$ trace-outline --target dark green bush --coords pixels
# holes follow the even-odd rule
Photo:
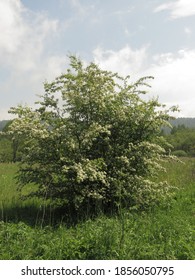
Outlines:
[[[189,155],[183,150],[175,150],[177,151],[173,151],[172,153],[174,156],[181,157],[186,157]]]

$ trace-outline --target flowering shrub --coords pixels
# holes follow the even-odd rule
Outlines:
[[[156,183],[153,179],[157,171],[162,169],[161,162],[167,158],[166,151],[168,144],[160,135],[161,127],[167,125],[170,117],[169,112],[155,99],[147,101],[140,97],[147,92],[142,89],[149,86],[145,81],[153,77],[144,77],[133,83],[129,83],[130,76],[124,78],[115,73],[100,70],[96,64],[92,63],[85,68],[80,60],[72,56],[70,60],[70,69],[51,83],[44,83],[45,92],[38,104],[38,109],[20,106],[10,109],[10,112],[17,115],[10,127],[10,133],[15,137],[21,134],[24,142],[23,154],[19,172],[18,179],[22,186],[30,182],[37,183],[37,190],[31,194],[49,199],[56,205],[66,206],[70,213],[90,211],[90,212],[115,210],[119,207],[143,207],[164,199],[169,193],[170,187],[166,182]]]

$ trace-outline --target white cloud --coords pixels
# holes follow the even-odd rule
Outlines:
[[[20,0],[0,0],[0,31],[1,35],[0,46],[0,62],[3,68],[7,70],[6,77],[0,83],[1,113],[1,120],[5,115],[5,111],[9,109],[10,106],[16,106],[17,104],[22,102],[30,104],[34,102],[35,94],[42,92],[42,83],[47,78],[52,79],[57,75],[61,73],[62,65],[64,60],[60,56],[56,56],[52,54],[47,54],[47,45],[57,33],[59,24],[57,20],[48,18],[47,14],[39,13],[33,13],[25,8]]]
[[[83,7],[85,6],[82,6],[79,0],[71,0],[71,3],[74,9],[76,9],[79,15],[81,16],[85,15],[86,11],[87,10]]]
[[[186,27],[185,26],[184,31],[189,37],[192,33],[192,30],[188,27]]]
[[[151,83],[152,87],[149,91],[149,97],[159,97],[159,101],[170,106],[179,105],[181,111],[180,116],[195,116],[195,81],[194,77],[195,61],[195,49],[191,50],[180,50],[176,53],[164,53],[155,55],[152,59],[153,63],[149,65],[148,64],[149,55],[146,48],[134,50],[127,46],[119,51],[107,51],[97,48],[94,52],[94,61],[99,64],[102,69],[110,70],[124,75],[131,75],[132,79],[134,80],[141,77],[151,75],[155,78]]]
[[[174,3],[169,3],[171,2],[164,4],[163,4],[159,6],[154,9],[154,12],[160,12],[168,9],[172,9],[174,5]]]
[[[1,0],[0,5],[0,31],[1,35],[0,46],[1,53],[12,53],[16,51],[20,46],[21,44],[20,42],[25,32],[25,28],[22,23],[21,14],[23,12],[23,8],[20,2],[21,1],[5,0]]]
[[[36,62],[39,58],[42,53],[44,48],[44,44],[47,37],[51,32],[55,32],[57,28],[58,22],[55,20],[49,20],[45,15],[39,14],[30,14],[30,12],[26,10],[19,0],[1,0],[0,5],[0,30],[1,34],[0,49],[0,62],[10,66],[14,70],[21,70],[26,71],[32,69],[36,67]],[[30,18],[30,22],[26,17]]]
[[[93,4],[89,5],[83,4],[83,3],[81,4],[80,0],[71,0],[71,4],[73,8],[76,12],[76,20],[85,18],[89,16],[94,16],[94,12],[93,12],[95,8],[95,6]]]
[[[152,92],[158,95],[161,102],[171,105],[179,105],[181,110],[181,114],[185,116],[195,116],[195,81],[194,77],[195,59],[195,50],[181,50],[176,53],[172,53],[162,54],[154,57],[154,63],[148,70],[147,68],[147,73],[152,74],[155,78],[152,84]]]
[[[159,6],[153,11],[158,12],[160,12],[164,10],[170,10],[171,14],[171,18],[174,19],[180,18],[182,17],[186,17],[190,16],[195,15],[195,1],[193,0],[178,0],[173,2],[170,2],[166,3]]]
[[[125,76],[126,75],[133,74],[136,76],[139,72],[145,68],[145,66],[147,59],[147,47],[144,47],[140,49],[134,50],[127,45],[127,46],[118,51],[108,50],[104,50],[98,47],[93,51],[94,59],[95,63],[99,64],[101,68],[113,71]]]

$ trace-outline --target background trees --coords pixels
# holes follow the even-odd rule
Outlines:
[[[13,120],[8,120],[10,121],[2,121],[2,132],[0,128],[0,162],[13,162],[20,161],[21,157],[21,151],[23,148],[23,139],[17,134],[13,135],[11,132],[9,133],[10,128],[9,130],[11,123],[12,125]]]
[[[124,78],[115,73],[101,70],[98,66],[92,63],[84,67],[82,61],[71,55],[70,60],[70,67],[66,72],[51,83],[44,83],[45,92],[38,103],[38,109],[19,106],[15,108],[11,108],[10,112],[18,116],[10,126],[13,137],[23,137],[23,153],[18,178],[22,186],[33,181],[37,186],[37,190],[32,194],[48,199],[56,205],[64,206],[71,213],[80,212],[114,211],[121,207],[145,207],[161,201],[169,194],[170,188],[165,182],[157,183],[153,180],[157,171],[162,168],[160,163],[166,158],[166,150],[167,144],[164,138],[160,136],[161,127],[168,124],[169,112],[154,99],[146,101],[140,96],[146,93],[145,88],[149,86],[145,81],[153,77],[142,78],[134,83],[129,83],[129,76]]]
[[[173,154],[180,156],[195,156],[195,129],[193,128],[186,127],[185,125],[179,125],[173,127],[170,134],[166,136],[167,140],[170,142],[173,147]]]

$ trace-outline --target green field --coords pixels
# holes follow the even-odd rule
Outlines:
[[[21,200],[17,188],[15,177],[17,170],[17,164],[0,164],[0,259],[57,259],[157,259],[195,259],[195,159],[183,159],[184,163],[174,162],[167,163],[167,174],[159,174],[159,180],[164,179],[168,181],[177,188],[174,198],[165,205],[154,208],[147,211],[137,212],[122,211],[120,216],[111,216],[113,217],[100,216],[95,219],[88,219],[73,226],[67,225],[63,213],[59,214],[49,208],[46,209],[43,201],[37,199]],[[25,191],[28,192],[28,188],[35,187],[28,185]]]

